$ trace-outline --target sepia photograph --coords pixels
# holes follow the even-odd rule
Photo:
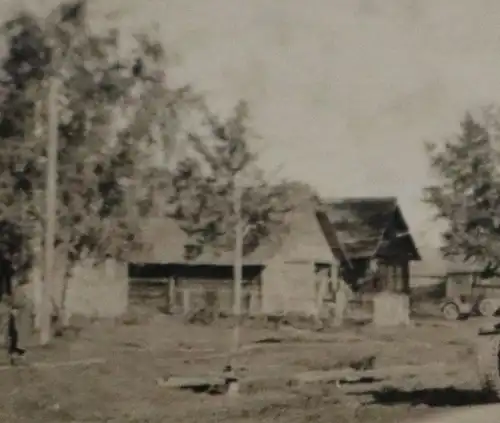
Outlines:
[[[43,423],[492,423],[500,417],[500,2],[487,0],[0,0],[0,423]]]

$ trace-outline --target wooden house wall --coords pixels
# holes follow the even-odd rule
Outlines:
[[[379,263],[379,276],[377,290],[378,292],[385,291],[408,294],[410,291],[410,286],[409,261],[383,261]]]
[[[272,315],[290,312],[307,315],[316,315],[318,311],[318,296],[321,284],[326,286],[325,295],[328,294],[328,285],[331,274],[336,274],[336,269],[332,272],[329,265],[315,266],[315,262],[307,261],[286,261],[285,255],[279,254],[270,260],[260,274],[251,279],[244,279],[242,290],[242,313],[254,315],[263,313]],[[185,313],[200,308],[205,302],[207,293],[214,292],[217,298],[217,307],[221,314],[231,314],[234,300],[233,279],[228,277],[218,279],[208,276],[180,275],[163,278],[163,284],[161,288],[167,302],[169,284],[172,284],[171,298],[172,311],[176,313]],[[136,296],[140,295],[137,288],[132,290]],[[142,284],[147,286],[147,277]],[[140,285],[138,278],[135,286]],[[162,295],[158,293],[154,297]]]
[[[352,260],[351,267],[344,265],[343,276],[346,281],[360,297],[367,299],[373,294],[385,291],[404,293],[408,294],[410,291],[409,261],[396,261],[373,259],[360,259]],[[368,277],[372,260],[377,262],[377,275],[374,277]]]
[[[99,265],[89,260],[82,261],[74,267],[69,278],[65,278],[64,260],[60,257],[55,266],[54,275],[51,285],[51,293],[55,303],[59,306],[65,301],[66,312],[70,315],[79,315],[88,317],[113,318],[123,315],[128,310],[129,292],[129,280],[127,276],[127,268],[125,264],[109,259]],[[29,283],[25,284],[23,289],[35,306],[40,307],[42,291],[42,270],[40,266],[34,266],[30,273]]]
[[[315,265],[319,263],[331,267],[336,261],[317,219],[314,207],[298,211],[290,223],[289,231],[276,250],[274,256],[262,261],[262,266],[246,266],[243,270],[244,283],[243,292],[243,312],[272,314],[287,312],[315,315],[319,312],[319,288],[327,285],[329,276],[325,276],[325,272],[316,272]],[[202,266],[195,263],[189,265],[167,265],[155,274],[175,279],[175,283],[171,292],[173,307],[177,310],[186,310],[200,307],[205,300],[208,291],[216,292],[218,305],[221,312],[230,314],[233,306],[233,275],[231,266]]]
[[[279,255],[270,261],[264,270],[262,276],[262,313],[271,315],[275,314],[290,313],[295,313],[307,315],[316,315],[318,311],[316,305],[316,292],[314,263],[310,262],[285,262],[283,256]]]
[[[317,307],[317,296],[319,292],[316,282],[316,275],[314,267],[314,263],[306,262],[287,262],[284,271],[288,287],[287,288],[287,311],[307,316],[314,316],[318,315],[319,311]]]
[[[131,278],[131,294],[135,300],[155,306],[167,307],[172,312],[178,314],[185,314],[203,307],[212,295],[215,300],[216,307],[220,314],[232,314],[234,299],[234,287],[233,278],[228,275],[220,278],[215,277],[220,272],[213,272],[209,275],[203,276],[199,271],[193,272],[189,269],[185,272],[178,271],[175,275],[170,272],[157,273],[156,277],[139,277],[135,273],[135,278]],[[243,280],[242,295],[242,313],[256,314],[260,309],[260,273],[250,272],[243,272],[247,278]],[[222,274],[229,273],[227,268]]]
[[[338,265],[313,210],[305,210],[303,215],[292,223],[289,235],[284,241],[280,250],[267,262],[262,274],[262,312],[266,314],[295,313],[310,316],[318,316],[322,304],[318,296],[325,297],[329,289],[320,290],[328,286],[330,276],[338,274]],[[329,269],[325,276],[324,271],[325,267]]]

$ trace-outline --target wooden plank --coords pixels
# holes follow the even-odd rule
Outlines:
[[[439,362],[423,365],[406,365],[362,371],[356,371],[352,369],[343,369],[327,371],[321,371],[305,372],[293,375],[287,374],[276,369],[269,369],[264,373],[246,375],[237,381],[241,387],[258,384],[265,384],[266,386],[270,383],[274,386],[289,386],[291,383],[306,384],[332,382],[339,384],[344,383],[360,383],[380,386],[380,382],[391,378],[405,376],[419,373],[423,371],[434,371],[438,370],[447,364]],[[161,378],[157,379],[157,385],[161,387],[176,389],[192,389],[217,388],[227,385],[227,378],[222,375],[207,375],[209,376],[187,377],[171,377],[167,379]]]
[[[171,277],[170,277],[167,282],[164,293],[165,297],[165,310],[169,313],[173,313],[175,309],[176,301],[176,289],[175,278]]]
[[[186,315],[191,311],[190,308],[191,304],[190,303],[190,293],[189,289],[182,289],[182,306],[183,314]]]
[[[169,282],[169,278],[129,278],[129,281],[131,285],[146,285],[150,284],[167,285]]]
[[[226,384],[226,378],[219,376],[210,376],[188,377],[177,377],[173,376],[166,379],[161,378],[157,380],[158,386],[169,388],[187,389],[191,389],[203,387],[208,386],[218,386]]]
[[[300,383],[334,382],[337,381],[353,381],[366,378],[381,379],[385,379],[390,377],[406,375],[420,372],[423,370],[427,370],[436,369],[444,367],[447,363],[439,362],[422,365],[405,365],[359,371],[352,369],[342,369],[326,371],[313,371],[300,373],[292,377],[291,380]]]

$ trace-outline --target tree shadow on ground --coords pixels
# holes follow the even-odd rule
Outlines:
[[[486,394],[479,390],[459,389],[452,387],[446,387],[444,388],[436,388],[409,390],[403,390],[395,388],[384,388],[386,389],[360,392],[349,394],[359,396],[372,396],[372,404],[388,405],[407,404],[412,406],[425,405],[431,407],[436,407],[457,406],[486,404],[492,401]]]

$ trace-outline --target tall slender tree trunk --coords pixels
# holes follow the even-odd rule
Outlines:
[[[233,341],[232,350],[235,355],[239,349],[240,335],[241,303],[242,301],[242,270],[243,248],[243,233],[241,211],[241,185],[238,177],[235,177],[234,198],[234,212],[236,219],[234,259],[233,267],[234,277],[234,288],[233,292],[234,296],[233,301],[233,312],[236,322],[233,334]]]
[[[45,254],[44,273],[43,284],[44,282],[43,299],[42,316],[40,332],[40,343],[43,345],[49,344],[51,337],[52,281],[54,274],[55,250],[55,237],[57,214],[57,164],[58,142],[58,112],[57,108],[58,90],[59,81],[57,77],[52,77],[49,82],[48,105],[48,135],[47,158],[46,197],[46,220],[44,250]]]

